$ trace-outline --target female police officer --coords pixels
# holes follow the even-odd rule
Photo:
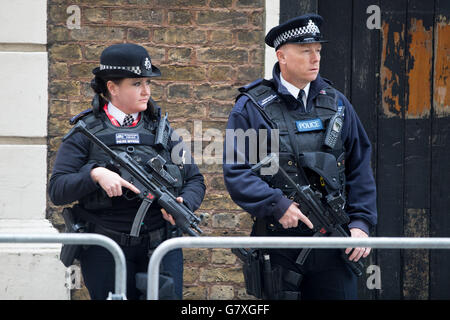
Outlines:
[[[134,44],[117,44],[104,49],[100,59],[100,66],[92,70],[95,77],[90,84],[96,94],[91,108],[74,117],[70,122],[74,123],[80,119],[87,123],[92,133],[112,149],[119,152],[126,151],[138,162],[145,163],[152,157],[159,155],[166,161],[166,169],[174,176],[179,176],[181,183],[174,185],[172,191],[178,195],[177,201],[182,202],[193,211],[200,206],[205,190],[204,180],[195,164],[175,164],[171,158],[171,150],[179,141],[169,140],[167,144],[155,144],[155,135],[161,116],[161,110],[150,98],[150,77],[161,76],[160,70],[152,64],[148,52],[141,46]],[[138,237],[129,237],[132,223],[141,202],[137,196],[140,190],[122,178],[112,167],[108,166],[109,158],[80,133],[76,133],[62,143],[58,151],[49,185],[49,196],[55,205],[64,205],[78,200],[78,204],[74,207],[74,214],[88,223],[88,231],[103,234],[115,240],[123,249],[127,263],[127,299],[138,299],[135,281],[135,273],[147,271],[150,252],[161,242],[174,234],[175,222],[171,216],[155,203],[152,204],[145,218]],[[114,263],[111,253],[98,246],[90,246],[82,251],[80,258],[81,267],[84,279],[92,299],[106,299],[108,294],[114,287]],[[163,260],[163,269],[169,272],[174,279],[175,293],[179,299],[182,295],[182,253],[180,248],[169,253]]]

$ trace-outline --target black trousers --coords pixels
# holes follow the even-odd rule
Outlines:
[[[300,291],[301,300],[353,300],[357,299],[357,278],[345,263],[340,256],[341,253],[339,249],[313,249],[310,253],[302,267],[295,263],[300,250],[293,249],[278,249],[276,250],[269,250],[272,265],[279,265],[295,272],[303,274],[303,279],[299,287],[296,288],[291,284],[283,282],[282,286],[282,290],[291,291]]]
[[[109,292],[114,292],[115,278],[115,264],[112,254],[105,248],[98,246],[90,246],[82,252],[80,259],[81,268],[86,287],[87,287],[92,300],[106,300],[108,296]],[[149,260],[148,251],[148,244],[144,244],[137,246],[121,246],[126,259],[127,275],[127,300],[138,300],[141,294],[136,288],[135,274],[139,272],[147,272]],[[182,300],[183,264],[183,257],[181,249],[171,250],[163,259],[162,264],[164,271],[169,272],[174,279],[175,292],[178,298]]]

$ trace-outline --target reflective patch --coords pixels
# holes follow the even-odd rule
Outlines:
[[[138,133],[116,133],[115,136],[116,140],[116,144],[139,144],[140,142],[140,138]]]
[[[316,118],[318,119],[304,120],[300,120],[296,121],[296,125],[298,133],[299,132],[306,132],[320,130],[324,129],[323,124],[320,118]]]
[[[259,105],[261,105],[263,107],[267,104],[272,101],[276,98],[277,98],[277,95],[273,94],[269,96],[259,101],[258,100]]]

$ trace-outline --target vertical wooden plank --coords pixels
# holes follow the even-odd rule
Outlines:
[[[380,81],[381,89],[381,105],[379,109],[378,124],[377,182],[379,219],[378,220],[377,236],[397,237],[403,235],[404,159],[404,141],[405,85],[405,29],[407,0],[390,1],[386,0],[380,0],[380,6],[382,13]],[[402,259],[400,250],[395,249],[391,250],[379,250],[377,260],[381,270],[381,279],[382,289],[377,297],[381,299],[400,299],[402,295]]]
[[[331,80],[336,88],[342,92],[349,98],[351,94],[352,40],[352,0],[346,0],[334,1],[332,0],[321,0],[318,4],[318,12],[324,19],[324,24],[320,30],[324,35],[325,39],[329,40],[329,43],[324,43],[322,48],[321,71],[322,76]]]
[[[430,195],[429,197],[431,168],[430,158],[431,154],[430,138],[431,134],[431,107],[432,85],[433,31],[434,1],[410,0],[408,6],[407,43],[406,60],[407,58],[406,76],[407,84],[406,88],[405,135],[405,161],[404,236],[411,237],[429,237],[429,231]],[[403,278],[403,298],[408,299],[427,299],[429,294],[429,250],[404,250]]]
[[[436,6],[435,17],[434,60],[432,128],[432,164],[431,187],[431,236],[436,237],[450,237],[450,172],[449,168],[450,158],[450,47],[450,2],[446,0],[436,0]],[[450,250],[432,250],[430,262],[430,299],[450,299]]]
[[[376,153],[377,124],[378,88],[379,60],[380,56],[379,43],[380,31],[376,29],[368,29],[366,23],[369,16],[366,12],[369,5],[379,5],[379,1],[366,0],[353,1],[352,49],[352,66],[351,101],[367,133],[372,145],[372,168],[376,178]],[[377,288],[369,290],[367,287],[367,274],[360,278],[358,285],[359,299],[374,299]],[[365,262],[365,266],[376,265],[376,251],[373,251],[369,257]]]
[[[312,13],[317,12],[317,0],[280,0],[280,23],[284,22],[297,16],[302,15],[306,13]]]

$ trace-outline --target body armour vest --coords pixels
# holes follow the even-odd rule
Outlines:
[[[302,112],[298,109],[289,108],[286,101],[274,90],[272,81],[261,80],[239,89],[242,94],[248,96],[257,107],[264,119],[269,123],[271,128],[279,130],[279,166],[284,169],[293,180],[300,185],[311,185],[312,189],[321,192],[323,196],[330,194],[342,194],[345,198],[345,152],[342,139],[340,134],[333,149],[324,145],[325,133],[331,118],[339,112],[343,113],[343,103],[337,99],[337,92],[330,86],[323,89],[313,101],[313,108],[308,112]],[[278,173],[272,176],[261,176],[271,187],[280,189],[289,198],[293,200],[294,188],[286,183],[285,179],[279,171]],[[290,121],[295,131],[291,138],[286,121]],[[299,174],[298,164],[305,174]],[[294,149],[291,142],[292,138],[296,145]],[[293,153],[298,150],[298,157]]]
[[[81,117],[86,124],[87,129],[109,147],[117,153],[126,152],[143,167],[146,168],[146,162],[159,154],[166,162],[164,166],[165,170],[178,182],[167,189],[177,196],[183,184],[184,176],[184,167],[174,164],[171,159],[171,154],[168,146],[155,145],[155,136],[158,125],[158,121],[151,119],[147,113],[141,113],[143,118],[133,127],[118,127],[113,125],[107,117],[105,113],[101,112],[96,115],[90,111]],[[107,209],[112,206],[112,202],[105,192],[101,189],[89,195],[80,200],[81,205],[88,210]],[[118,170],[110,165],[110,157],[95,144],[91,143],[89,153],[88,164],[94,163],[99,166],[106,167],[114,172]],[[125,189],[125,197],[130,200],[138,197],[132,191]]]

